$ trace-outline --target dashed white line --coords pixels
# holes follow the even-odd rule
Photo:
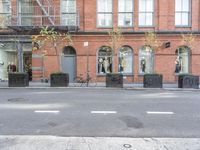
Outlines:
[[[33,112],[38,113],[53,113],[56,114],[61,112],[58,110],[36,110]]]
[[[152,111],[148,111],[145,113],[150,114],[156,114],[169,115],[173,115],[175,113],[173,112],[166,112]]]
[[[116,114],[118,112],[116,111],[91,111],[91,114]]]

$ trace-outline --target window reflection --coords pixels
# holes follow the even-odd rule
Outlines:
[[[102,46],[99,51],[98,54],[98,74],[112,73],[112,49],[110,47],[106,46]]]
[[[153,73],[154,63],[154,56],[153,49],[149,46],[143,46],[139,51],[139,72],[140,74],[149,73]]]
[[[133,53],[131,48],[127,46],[123,46],[125,47],[121,47],[119,50],[119,55],[118,59],[119,63],[118,68],[118,72],[122,73],[126,73],[129,74],[133,73]]]

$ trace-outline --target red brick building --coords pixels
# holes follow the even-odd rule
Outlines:
[[[26,65],[32,65],[33,77],[36,81],[42,77],[49,77],[49,74],[59,70],[70,74],[70,82],[77,75],[82,74],[86,75],[88,69],[90,76],[94,77],[101,81],[105,81],[105,74],[110,72],[115,73],[120,72],[124,74],[129,81],[141,81],[144,74],[154,72],[163,74],[164,82],[172,82],[176,81],[176,76],[181,73],[190,73],[200,75],[200,51],[198,45],[200,41],[200,0],[22,0],[16,1],[2,0],[0,5],[1,23],[3,26],[0,32],[1,37],[0,60],[5,64],[0,66],[0,71],[1,78],[6,78],[6,67],[10,61],[14,61],[20,70],[20,64],[24,65],[21,69],[25,68]],[[54,27],[56,31],[63,33],[70,32],[72,36],[73,44],[72,46],[65,47],[61,40],[58,44],[57,42],[58,55],[60,59],[58,64],[56,53],[53,50],[54,48],[51,43],[39,48],[48,51],[48,55],[43,57],[40,51],[36,51],[32,52],[31,35],[38,34],[40,26],[45,26]],[[155,50],[151,45],[145,47],[145,31],[155,31],[159,41],[164,45],[159,51]],[[124,38],[113,48],[110,43],[110,37],[107,32],[115,28],[120,28]],[[185,36],[187,40],[193,38],[190,42],[183,42],[183,35],[189,34],[194,36]],[[18,38],[18,49],[14,48],[16,41],[13,43],[12,38]],[[164,47],[165,42],[170,42],[169,48]],[[21,44],[22,53],[20,58],[19,52],[20,47]],[[23,61],[18,60],[23,57]]]

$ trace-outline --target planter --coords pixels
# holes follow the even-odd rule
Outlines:
[[[159,74],[145,74],[143,78],[143,87],[146,88],[162,88],[163,86],[162,82],[163,84],[163,75]]]
[[[53,87],[67,87],[69,84],[69,74],[65,73],[52,73],[50,76],[50,86]]]
[[[192,88],[199,89],[199,76],[192,75],[186,74],[184,75],[179,75],[178,78],[178,88]]]
[[[27,73],[8,73],[8,86],[11,87],[24,87],[29,86],[29,78]]]
[[[113,74],[115,73],[108,73],[110,74],[106,74],[106,87],[112,87],[119,88],[123,88],[123,74],[119,73]]]

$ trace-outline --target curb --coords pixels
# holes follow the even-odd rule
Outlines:
[[[47,87],[36,86],[32,87],[30,86],[28,87],[0,87],[0,89],[91,89],[108,90],[125,90],[146,91],[150,90],[150,91],[154,90],[155,91],[200,91],[200,89],[184,88],[151,88],[135,87],[126,87],[120,88],[106,87],[102,86],[92,87],[71,87],[73,86],[67,87],[49,87],[51,86]]]

